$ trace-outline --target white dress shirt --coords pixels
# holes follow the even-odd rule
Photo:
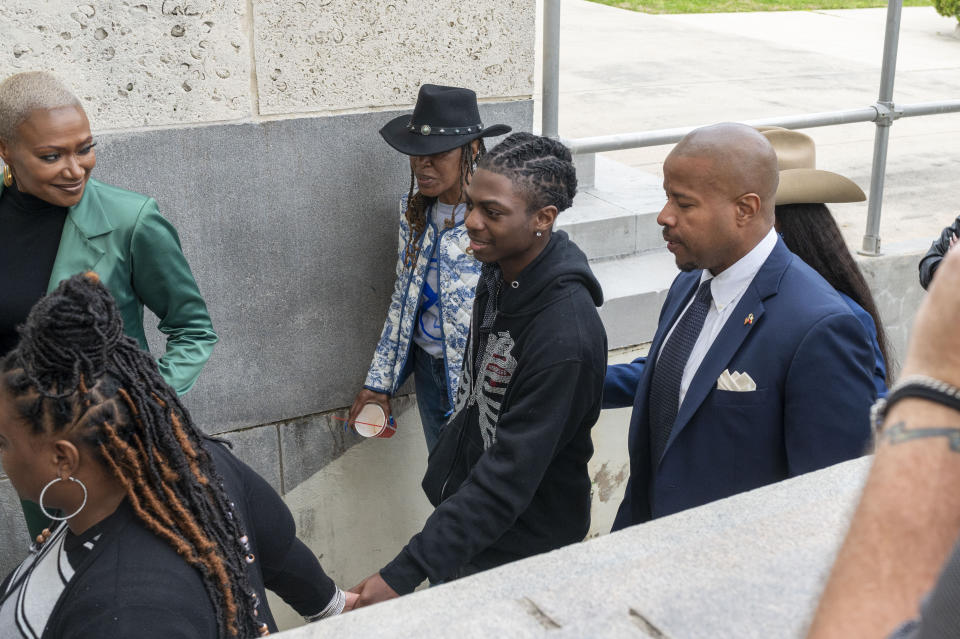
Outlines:
[[[681,406],[691,382],[716,338],[736,307],[748,287],[776,245],[777,235],[772,227],[767,235],[749,252],[739,260],[715,277],[706,268],[702,271],[701,284],[712,278],[711,288],[712,302],[709,308],[701,331],[684,368],[680,386],[678,407]],[[695,298],[694,294],[678,318],[678,322]],[[663,342],[664,346],[676,327],[675,322]],[[657,354],[658,361],[663,348]]]

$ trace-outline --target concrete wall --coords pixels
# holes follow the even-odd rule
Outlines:
[[[928,240],[916,240],[897,243],[893,242],[883,247],[884,254],[879,257],[858,257],[857,261],[874,295],[889,341],[890,357],[894,362],[894,370],[887,370],[892,374],[898,371],[906,351],[915,314],[925,294],[919,283],[918,265],[921,257],[928,251],[932,237]]]

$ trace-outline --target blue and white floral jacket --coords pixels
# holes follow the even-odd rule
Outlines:
[[[400,202],[400,219],[398,253],[395,284],[386,320],[364,386],[374,391],[393,395],[405,379],[427,267],[435,245],[439,241],[438,260],[439,304],[444,343],[444,359],[449,405],[454,406],[454,396],[457,390],[471,319],[472,308],[481,265],[475,258],[467,254],[469,239],[463,223],[438,231],[428,215],[420,249],[413,265],[409,268],[404,265],[404,253],[411,230],[405,216],[407,196],[403,195]]]

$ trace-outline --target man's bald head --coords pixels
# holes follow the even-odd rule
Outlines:
[[[656,221],[664,227],[663,234],[668,248],[675,256],[678,267],[684,270],[707,269],[716,276],[743,257],[769,234],[774,224],[774,205],[779,176],[775,151],[765,137],[752,128],[737,124],[721,124],[698,129],[687,135],[668,156],[664,164],[664,187],[668,200]]]
[[[694,157],[709,160],[708,174],[701,176],[714,187],[733,199],[747,193],[756,193],[760,198],[764,217],[772,223],[774,216],[775,197],[779,179],[778,165],[775,151],[767,139],[754,128],[736,123],[722,123],[696,129],[685,136],[671,152],[671,156]]]

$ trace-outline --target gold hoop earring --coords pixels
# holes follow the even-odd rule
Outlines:
[[[4,164],[3,169],[3,183],[6,188],[12,186],[14,180],[12,172],[8,164]]]

